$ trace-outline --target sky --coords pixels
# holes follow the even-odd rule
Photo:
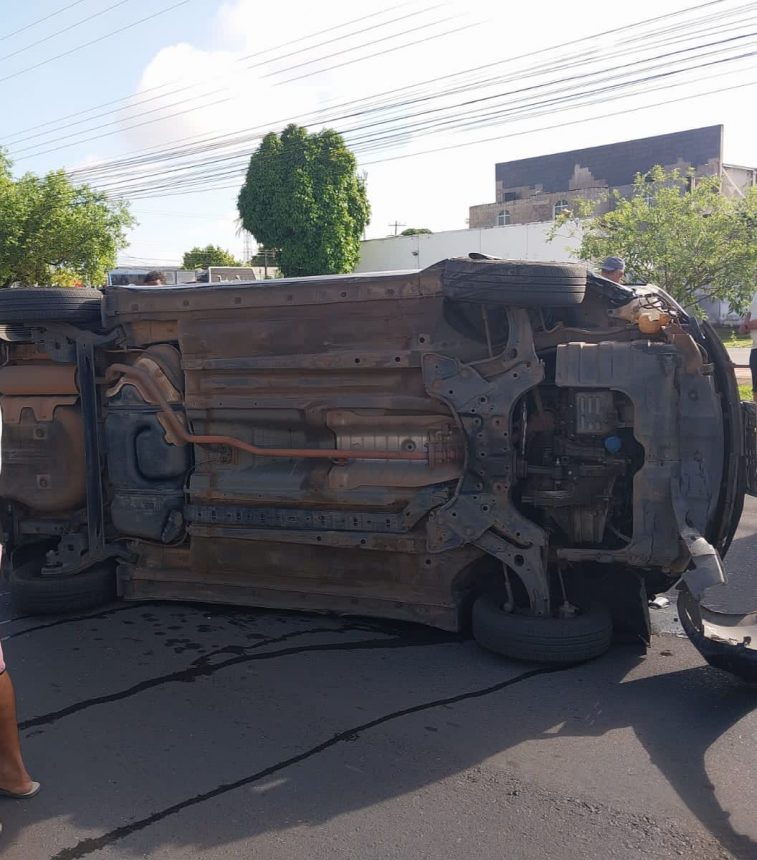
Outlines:
[[[530,3],[388,0],[259,3],[249,0],[39,0],[27,4],[0,0],[0,144],[10,152],[15,172],[81,169],[151,147],[176,145],[189,138],[259,129],[281,130],[286,120],[321,111],[337,115],[337,105],[424,82],[424,89],[444,90],[446,76],[489,63],[493,71],[506,69],[517,83],[519,72],[537,58],[546,65],[578,44],[592,51],[594,68],[612,70],[635,59],[622,54],[626,35],[607,31],[700,4],[693,0],[637,0],[632,4],[577,0],[571,3],[534,0]],[[619,99],[609,93],[593,105],[464,130],[408,133],[358,156],[365,175],[373,214],[365,236],[374,239],[394,232],[394,224],[440,230],[465,228],[469,205],[494,201],[494,164],[498,162],[715,124],[725,125],[725,161],[757,166],[756,57],[750,55],[757,5],[743,0],[719,0],[696,12],[702,16],[743,9],[742,59],[733,65],[702,68],[663,84],[653,93]],[[196,245],[218,244],[241,257],[244,242],[237,226],[236,186],[178,195],[144,192],[131,202],[137,222],[120,263],[178,264],[183,252]],[[733,90],[707,95],[708,90],[733,86]],[[647,106],[674,97],[677,103]]]

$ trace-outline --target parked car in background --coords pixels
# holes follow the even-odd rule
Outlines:
[[[576,265],[501,261],[473,256],[440,262],[422,271],[165,287],[112,286],[96,291],[35,289],[0,292],[2,463],[0,479],[5,566],[17,603],[30,612],[72,610],[113,598],[189,600],[369,615],[415,621],[448,630],[470,629],[482,646],[514,658],[567,663],[600,655],[620,629],[649,639],[648,597],[680,584],[679,612],[689,636],[710,662],[746,677],[755,675],[754,605],[738,616],[716,617],[701,601],[725,580],[721,561],[739,520],[745,491],[755,489],[755,406],[740,403],[732,368],[719,338],[656,288],[617,286]]]

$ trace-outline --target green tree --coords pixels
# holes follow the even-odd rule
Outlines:
[[[203,248],[195,247],[189,251],[184,253],[182,265],[184,269],[205,269],[211,266],[242,266],[241,262],[233,256],[230,252],[223,249],[219,246],[210,244]]]
[[[410,236],[424,234],[432,234],[431,230],[427,228],[414,228],[410,227],[412,228],[407,228],[400,233],[401,236]]]
[[[661,287],[685,307],[696,310],[699,299],[707,298],[726,301],[740,312],[749,302],[756,288],[757,268],[757,188],[753,188],[743,197],[733,198],[722,196],[720,177],[695,177],[676,170],[668,172],[658,165],[647,174],[637,176],[630,196],[624,197],[615,191],[610,197],[614,207],[609,212],[596,216],[597,201],[575,200],[571,209],[556,219],[551,239],[567,224],[572,224],[574,235],[581,234],[580,257],[597,264],[604,256],[615,255],[625,259],[628,273],[639,280]]]
[[[360,239],[370,214],[364,179],[358,175],[354,156],[336,131],[324,130],[310,135],[303,127],[288,125],[280,135],[270,132],[251,157],[245,181],[238,198],[238,208],[243,227],[265,246],[278,249],[278,264],[285,277],[350,272],[358,262]]]
[[[63,171],[54,171],[41,178],[29,172],[17,179],[11,174],[11,163],[0,149],[0,288],[16,283],[27,285],[69,285],[85,283],[97,286],[105,283],[107,270],[115,265],[117,252],[127,245],[125,231],[135,223],[125,203],[112,201],[104,194],[84,185],[74,186]]]

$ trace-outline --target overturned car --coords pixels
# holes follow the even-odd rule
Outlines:
[[[679,615],[693,641],[711,663],[752,678],[757,664],[754,606],[714,620],[702,597],[725,580],[721,565],[755,474],[755,414],[752,404],[741,404],[729,359],[717,336],[655,287],[622,287],[572,264],[513,262],[470,255],[419,271],[169,287],[114,286],[98,291],[37,289],[0,291],[2,462],[0,485],[5,566],[18,606],[34,613],[86,608],[113,598],[188,600],[368,615],[416,621],[448,630],[470,629],[481,645],[514,658],[565,663],[598,656],[609,647],[614,630],[648,638],[647,597],[680,583]]]

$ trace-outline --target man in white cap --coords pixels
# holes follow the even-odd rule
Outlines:
[[[603,262],[601,268],[601,276],[610,280],[616,283],[621,283],[625,269],[625,263],[623,259],[615,256],[608,256]]]

